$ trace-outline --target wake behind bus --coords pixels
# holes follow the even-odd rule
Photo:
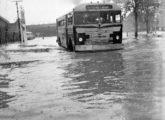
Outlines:
[[[118,49],[122,48],[122,29],[123,29],[121,13],[121,8],[117,5],[114,3],[85,3],[87,4],[82,4],[77,6],[70,12],[61,17],[56,20],[57,26],[57,42],[60,46],[65,48],[71,51],[94,51],[109,50]]]

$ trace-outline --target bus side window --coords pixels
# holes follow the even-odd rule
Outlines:
[[[73,17],[72,16],[68,18],[68,25],[72,25],[73,21]]]
[[[60,26],[60,21],[59,22],[58,20],[57,25]]]
[[[63,20],[59,21],[58,22],[58,26],[64,26],[65,25],[65,21]]]
[[[63,20],[62,25],[63,26],[65,26],[66,22],[67,21]]]
[[[63,20],[59,21],[58,22],[58,26],[64,26],[64,24]]]

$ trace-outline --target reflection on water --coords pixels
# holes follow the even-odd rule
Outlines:
[[[63,85],[64,89],[68,91],[67,96],[74,100],[84,103],[88,103],[87,109],[111,109],[114,105],[116,107],[119,113],[120,113],[117,119],[122,118],[127,118],[128,120],[141,119],[150,119],[148,120],[163,119],[160,115],[162,112],[159,103],[161,99],[159,95],[160,85],[161,78],[163,69],[162,66],[162,62],[160,54],[160,50],[158,52],[156,43],[152,41],[145,40],[143,41],[137,42],[131,52],[126,47],[126,51],[115,51],[99,53],[77,54],[72,58],[78,61],[67,66],[68,73],[67,71],[64,76],[72,78]],[[117,105],[121,106],[118,109],[116,106]],[[116,116],[115,117],[112,119],[116,119]]]
[[[111,97],[107,94],[111,93],[118,92],[125,92],[127,89],[123,80],[122,82],[122,78],[124,75],[123,69],[124,69],[123,63],[124,61],[121,54],[118,52],[109,52],[103,53],[105,52],[102,53],[96,53],[80,54],[76,54],[74,58],[72,59],[77,59],[77,62],[75,63],[70,64],[67,69],[68,71],[69,72],[64,75],[67,77],[71,78],[69,82],[68,80],[63,86],[66,90],[69,89],[68,92],[69,90],[68,96],[72,96],[77,100],[83,102],[95,102],[97,101],[93,101],[94,97],[98,97],[100,103],[102,99],[107,99],[107,102],[112,102],[109,100],[114,98],[108,98]],[[103,97],[104,98],[100,98],[96,95],[102,95],[99,97]],[[106,95],[110,97],[106,98]]]
[[[9,101],[10,103],[11,98],[15,97],[14,96],[6,94],[8,93],[6,92],[1,91],[1,89],[0,90],[0,109],[3,108],[7,108],[8,106]],[[8,78],[7,79],[8,75],[1,75],[0,73],[0,88],[5,88],[9,88],[9,82],[13,81],[12,80]]]
[[[22,61],[10,62],[4,63],[0,63],[0,66],[3,68],[17,68],[15,67],[19,68],[22,68],[24,65],[35,62],[39,62],[36,60],[34,61]]]
[[[29,41],[28,44],[22,45],[9,45],[4,48],[11,59],[4,61],[0,61],[0,118],[4,119],[33,120],[43,120],[45,119],[52,120],[56,119],[61,120],[96,120],[94,119],[103,120],[111,119],[109,120],[163,120],[164,113],[162,105],[164,104],[164,74],[163,76],[164,69],[164,65],[162,57],[165,53],[160,49],[160,40],[155,40],[143,38],[138,41],[124,42],[125,46],[124,50],[102,52],[90,53],[81,53],[67,52],[57,46],[55,42],[55,38],[48,38],[46,39],[37,39],[33,41]]]

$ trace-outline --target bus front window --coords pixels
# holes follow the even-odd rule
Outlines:
[[[78,12],[80,13],[75,13],[75,24],[96,24],[99,22],[98,18],[99,20],[98,16],[99,18],[98,12]]]
[[[100,13],[100,22],[104,24],[105,23],[113,23],[113,15],[109,13],[111,12],[106,11],[103,11],[101,12]]]
[[[101,11],[100,14],[100,21],[102,24],[113,23],[120,23],[121,21],[121,16],[119,12],[105,11]]]
[[[95,11],[91,12],[79,12],[75,13],[75,17],[74,15],[75,21],[74,19],[75,24],[79,25],[82,24],[96,24],[100,23],[103,24],[116,23],[120,23],[121,21],[121,16],[120,12],[108,11],[103,11],[97,12],[99,11]]]

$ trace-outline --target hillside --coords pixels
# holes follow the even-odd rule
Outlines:
[[[43,36],[47,37],[48,36],[55,36],[56,34],[56,24],[54,23],[52,24],[46,24],[32,25],[27,25],[27,31],[29,31],[33,32],[36,36],[40,37]]]

